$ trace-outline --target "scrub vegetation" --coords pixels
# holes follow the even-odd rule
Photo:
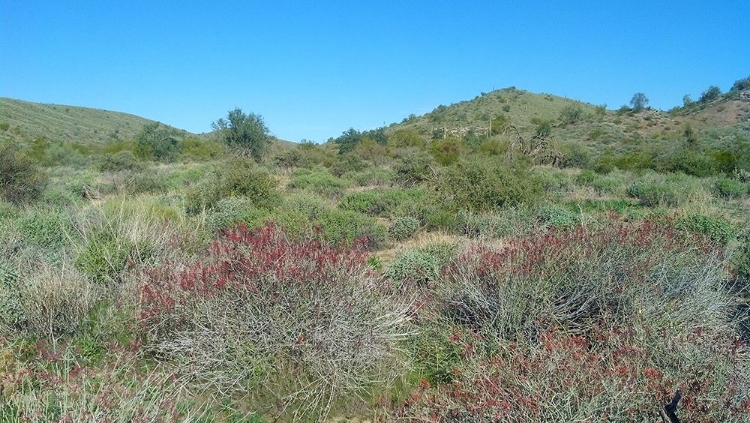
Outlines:
[[[678,391],[677,416],[687,422],[748,421],[750,412],[750,96],[746,78],[725,93],[711,86],[700,99],[666,112],[650,109],[644,92],[617,110],[509,87],[374,130],[349,130],[323,144],[275,140],[260,115],[236,109],[215,122],[216,133],[195,135],[140,118],[103,111],[2,100],[0,111],[0,421],[124,422],[421,421],[453,422],[538,421],[659,421]]]

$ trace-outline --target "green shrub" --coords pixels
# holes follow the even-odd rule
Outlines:
[[[494,212],[476,213],[462,209],[453,215],[454,219],[451,222],[450,231],[460,235],[475,238],[500,238],[518,232],[523,232],[529,229],[531,219],[526,215],[528,210],[517,208],[503,210],[502,212]]]
[[[591,185],[598,177],[597,173],[591,170],[583,170],[577,175],[575,180],[577,184],[586,185]]]
[[[280,196],[276,189],[277,181],[267,171],[259,169],[248,159],[232,159],[221,165],[204,180],[188,190],[186,197],[186,212],[193,214],[198,213],[205,209],[209,210],[213,208],[219,200],[234,196],[244,196],[251,200],[256,207],[263,208],[271,208],[278,203]]]
[[[589,148],[586,147],[581,144],[576,143],[569,147],[568,151],[564,154],[562,162],[562,167],[573,167],[582,169],[586,169],[590,167],[593,160],[592,155]]]
[[[287,186],[290,189],[306,190],[325,197],[332,198],[339,198],[350,185],[348,181],[334,176],[328,171],[322,168],[317,168],[312,170],[304,169],[298,169],[294,171],[290,180]]]
[[[345,243],[350,244],[358,239],[363,238],[367,246],[371,248],[375,248],[382,244],[387,238],[387,229],[374,218],[370,217],[352,211],[331,209],[321,212],[313,224],[320,225],[324,239],[329,242],[334,243]]]
[[[283,209],[300,213],[310,219],[315,219],[322,213],[327,210],[330,210],[331,208],[325,199],[313,194],[302,192],[292,194],[285,197],[285,201]]]
[[[177,131],[173,128],[156,122],[144,125],[142,129],[136,136],[137,145],[136,151],[139,156],[145,159],[165,162],[169,162],[173,160],[179,152],[181,145],[177,138]]]
[[[423,149],[426,144],[424,139],[413,129],[399,129],[390,134],[388,138],[388,144],[394,147],[401,148],[411,148]]]
[[[533,171],[533,174],[546,192],[561,192],[572,191],[573,185],[570,177],[567,173],[554,171],[548,168],[540,167]]]
[[[610,155],[602,155],[595,161],[592,168],[596,173],[603,174],[607,174],[615,170],[616,166],[615,165],[615,158]]]
[[[41,198],[44,203],[45,204],[51,207],[55,207],[60,209],[72,206],[79,206],[83,204],[84,197],[80,192],[76,192],[72,190],[67,186],[55,184],[47,187],[43,193]]]
[[[687,230],[694,233],[704,235],[725,246],[736,234],[736,230],[730,222],[721,217],[710,216],[702,214],[691,214],[678,219],[676,226],[677,228]]]
[[[450,165],[458,161],[461,151],[461,144],[457,138],[449,137],[449,138],[432,142],[429,147],[429,153],[432,155],[436,162],[444,166]]]
[[[83,211],[74,218],[76,238],[74,267],[100,285],[122,281],[128,270],[152,265],[165,260],[180,260],[201,248],[210,234],[202,224],[194,225],[186,225],[178,224],[176,217],[182,215],[178,204],[171,204],[169,200],[162,197],[141,197],[136,201],[124,198],[114,199]]]
[[[602,175],[590,170],[584,170],[575,178],[575,182],[580,185],[592,187],[599,195],[624,193],[623,179],[623,175]]]
[[[145,169],[145,164],[139,161],[131,151],[125,150],[112,154],[107,154],[103,156],[98,166],[100,171],[114,172],[123,171],[139,171]]]
[[[510,206],[525,204],[529,205],[535,203],[541,198],[543,190],[540,182],[529,173],[527,168],[519,164],[509,165],[503,160],[491,158],[482,160],[463,161],[455,165],[441,170],[436,181],[438,194],[444,202],[446,207],[451,207],[456,210],[465,208],[472,211],[488,211]]]
[[[19,152],[17,148],[10,143],[0,143],[0,183],[0,195],[10,202],[16,204],[20,204],[32,201],[38,198],[44,190],[48,182],[48,178],[47,174],[40,170],[29,157]]]
[[[584,113],[581,107],[576,105],[571,104],[564,107],[560,114],[560,121],[564,124],[573,124],[579,121],[584,117]]]
[[[25,324],[26,318],[20,300],[18,278],[17,272],[8,265],[0,261],[0,329],[7,330],[18,328]]]
[[[379,186],[388,185],[394,180],[394,173],[388,169],[378,168],[369,168],[360,172],[347,173],[343,176],[361,186],[371,186],[375,185]]]
[[[580,216],[561,205],[549,205],[541,208],[538,214],[538,217],[541,222],[551,227],[563,227],[567,228],[575,226],[580,223]]]
[[[416,185],[428,180],[433,177],[434,173],[433,169],[435,165],[435,161],[430,155],[424,154],[414,154],[402,157],[395,166],[395,174],[394,181],[400,185],[408,187]]]
[[[719,178],[714,185],[714,190],[719,197],[726,198],[740,198],[749,192],[750,186],[736,179]]]
[[[179,156],[181,160],[205,161],[217,158],[224,152],[224,148],[222,144],[212,141],[205,141],[195,137],[189,137],[182,141]]]
[[[714,157],[707,155],[702,152],[689,149],[686,148],[678,151],[672,155],[665,158],[658,164],[661,169],[670,172],[679,172],[698,177],[704,177],[720,173],[719,165]]]
[[[566,208],[574,210],[580,210],[586,212],[597,212],[614,211],[621,214],[635,207],[635,206],[630,200],[624,199],[609,199],[605,200],[595,199],[585,199],[581,201],[575,201],[567,203]]]
[[[22,215],[18,222],[19,231],[23,236],[25,241],[49,251],[57,251],[68,245],[68,236],[71,232],[71,226],[70,217],[63,212],[57,211],[51,211],[40,209],[36,209]]]
[[[126,180],[126,189],[129,194],[152,193],[162,193],[167,191],[167,182],[164,177],[152,171],[140,172],[132,173]]]
[[[364,171],[369,165],[362,159],[356,155],[352,154],[346,154],[338,157],[338,159],[330,168],[330,173],[337,177],[340,177],[346,173]]]
[[[391,217],[398,210],[404,205],[413,204],[417,203],[426,198],[428,194],[425,190],[417,188],[412,188],[404,189],[397,188],[393,189],[378,189],[351,193],[346,195],[340,200],[339,207],[345,210],[355,211],[373,216]]]
[[[251,228],[261,226],[272,215],[268,210],[255,207],[253,201],[245,197],[228,197],[220,200],[216,203],[215,207],[211,209],[207,217],[207,227],[214,231],[221,229],[230,227],[239,223],[243,223]]]
[[[126,268],[134,246],[131,242],[116,238],[110,234],[105,232],[101,232],[92,239],[90,239],[76,259],[75,264],[76,269],[88,276],[96,283],[105,285],[112,281],[119,281],[119,278]]]
[[[682,197],[683,193],[678,192],[673,186],[663,183],[636,181],[628,188],[627,194],[640,200],[641,204],[648,207],[657,206],[667,206],[672,207],[682,203]]]
[[[416,359],[414,365],[420,376],[431,384],[451,384],[458,376],[456,371],[464,362],[464,351],[460,343],[453,341],[455,334],[463,332],[461,328],[453,325],[429,322],[413,337],[409,340],[408,347]]]
[[[420,221],[413,217],[407,216],[403,216],[395,219],[391,228],[390,229],[390,233],[392,238],[399,241],[407,239],[411,237],[419,231],[420,227]]]
[[[385,276],[391,280],[398,289],[405,290],[416,288],[425,288],[439,278],[441,264],[437,257],[427,252],[417,249],[413,249],[405,251],[398,255],[394,261],[388,265],[385,272]]]

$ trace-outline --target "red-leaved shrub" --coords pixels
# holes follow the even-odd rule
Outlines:
[[[400,371],[397,342],[406,337],[407,307],[402,298],[394,298],[367,266],[365,249],[359,242],[349,247],[328,245],[317,239],[301,240],[290,239],[282,228],[270,224],[253,231],[241,226],[224,232],[212,243],[203,260],[185,265],[168,263],[146,272],[141,292],[140,317],[145,346],[159,356],[173,360],[192,385],[220,392],[246,392],[260,390],[278,378],[287,378],[285,385],[274,387],[285,410],[299,416],[314,414],[319,417],[328,413],[334,395],[360,391],[371,387],[375,381],[387,382]]]
[[[680,389],[683,395],[677,414],[688,422],[745,421],[750,417],[750,376],[747,347],[740,339],[731,313],[735,300],[723,285],[727,272],[722,251],[708,240],[675,232],[670,222],[625,223],[614,221],[597,229],[580,227],[564,232],[551,231],[508,240],[499,250],[476,245],[444,267],[441,281],[433,287],[437,301],[434,308],[443,318],[438,327],[461,326],[463,332],[443,333],[445,346],[432,349],[444,355],[446,351],[460,351],[448,362],[427,356],[430,350],[415,351],[419,360],[451,364],[450,377],[427,379],[391,417],[436,421],[651,421],[659,418],[658,411]]]

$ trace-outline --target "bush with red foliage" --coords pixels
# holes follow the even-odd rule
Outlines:
[[[640,421],[658,417],[658,408],[670,400],[678,388],[684,393],[677,415],[695,422],[738,421],[750,418],[750,370],[747,347],[739,340],[736,323],[730,316],[734,299],[722,285],[727,272],[722,252],[707,239],[691,237],[673,231],[671,222],[611,223],[595,230],[582,227],[563,232],[551,231],[508,240],[501,249],[474,246],[443,269],[443,282],[435,287],[436,309],[444,318],[439,326],[461,325],[468,336],[445,333],[443,342],[457,344],[453,350],[469,352],[452,361],[451,378],[424,383],[391,417],[437,421]],[[420,351],[414,353],[420,360],[434,360]]]
[[[335,394],[364,390],[376,381],[386,381],[400,371],[397,343],[406,336],[407,310],[404,298],[395,298],[367,265],[365,247],[359,243],[349,246],[330,246],[318,239],[294,240],[272,223],[253,231],[241,226],[225,231],[213,242],[202,260],[184,265],[168,263],[145,272],[140,298],[140,320],[145,347],[160,357],[171,359],[192,385],[219,392],[234,391],[247,392],[280,377],[294,379],[294,383],[285,382],[280,398],[284,408],[299,413],[327,414]]]

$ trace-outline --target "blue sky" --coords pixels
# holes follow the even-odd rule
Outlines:
[[[263,115],[272,133],[283,139],[325,141],[351,127],[364,130],[401,120],[411,113],[424,114],[437,106],[470,99],[483,92],[510,86],[535,92],[545,92],[615,108],[628,103],[634,92],[645,92],[653,108],[667,109],[681,104],[685,93],[696,99],[712,84],[726,92],[735,80],[750,76],[750,1],[736,1],[450,1],[239,1],[235,2],[161,1],[68,1],[0,0],[0,96],[32,101],[100,108],[131,113],[198,133],[210,131],[210,124],[235,107]]]

